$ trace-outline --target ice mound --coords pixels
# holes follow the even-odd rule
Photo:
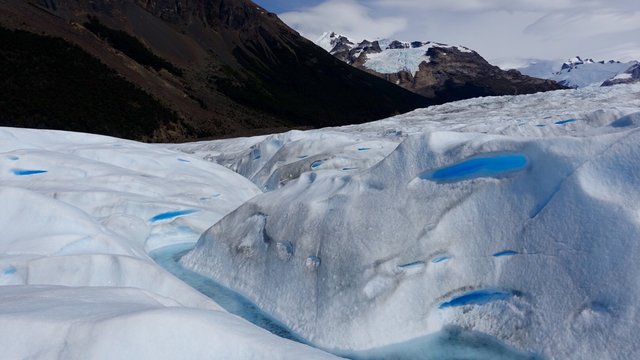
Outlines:
[[[334,359],[329,355],[294,342],[276,337],[261,329],[237,317],[221,311],[207,311],[182,307],[169,299],[136,288],[75,288],[48,286],[1,286],[0,291],[0,340],[3,358],[10,359],[244,359]]]
[[[339,353],[358,354],[427,337],[451,325],[488,334],[522,350],[538,353],[547,358],[606,358],[614,354],[639,354],[640,346],[633,335],[640,331],[639,290],[635,285],[640,274],[640,207],[640,132],[632,120],[627,127],[611,126],[620,120],[608,113],[592,113],[562,127],[581,126],[579,134],[575,128],[553,129],[541,138],[534,121],[523,125],[532,133],[503,135],[440,131],[411,135],[381,162],[354,174],[329,172],[310,181],[305,175],[279,189],[253,198],[208,230],[200,239],[195,249],[181,259],[184,265],[240,291],[312,343]],[[433,175],[447,168],[445,181],[433,181]],[[470,159],[486,159],[469,164]]]
[[[299,131],[291,131],[286,133],[243,139],[233,139],[187,144],[169,145],[169,147],[218,163],[250,179],[264,191],[272,191],[284,186],[309,171],[330,170],[352,171],[366,169],[380,161],[394,149],[403,138],[396,136],[380,137],[378,133],[355,136],[336,129],[323,129],[303,132]]]
[[[137,358],[143,359],[212,358],[331,358],[327,354],[300,344],[282,339],[222,310],[220,306],[166,271],[152,260],[147,252],[171,244],[194,243],[204,230],[248,199],[261,192],[250,181],[221,166],[156,146],[100,136],[52,131],[0,128],[0,238],[0,357],[8,359],[94,359]]]

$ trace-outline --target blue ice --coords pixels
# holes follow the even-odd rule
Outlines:
[[[371,149],[371,148],[366,147],[362,147],[357,149],[359,151],[367,151]]]
[[[178,158],[178,161],[186,163],[190,163],[192,161],[184,159],[180,158]]]
[[[322,160],[316,160],[318,161],[314,161],[311,165],[311,168],[314,169],[318,168],[319,166],[323,164],[324,161]]]
[[[403,342],[363,351],[339,353],[337,355],[352,359],[411,359],[434,360],[470,359],[479,360],[543,360],[539,356],[533,353],[522,352],[489,335],[478,332],[467,330],[457,326],[445,325],[441,331]]]
[[[528,164],[528,159],[524,154],[516,153],[505,153],[501,154],[486,155],[469,159],[456,164],[433,171],[425,172],[419,175],[419,179],[445,182],[453,182],[483,177],[493,177],[507,174],[523,170]]]
[[[259,160],[261,157],[261,150],[258,148],[252,148],[250,155],[252,160]]]
[[[10,161],[15,161],[19,160],[19,157],[14,155],[9,155],[8,157],[7,155],[7,159],[12,160]]]
[[[449,260],[450,258],[449,256],[443,255],[441,256],[439,256],[432,259],[431,262],[435,264],[438,263],[444,262]]]
[[[519,254],[518,253],[518,252],[511,250],[503,250],[505,251],[501,251],[494,254],[492,255],[495,257],[510,256]]]
[[[256,325],[261,327],[280,337],[300,342],[303,341],[284,325],[275,319],[263,312],[249,300],[234,291],[219,284],[215,281],[185,268],[178,262],[181,257],[193,248],[194,244],[179,244],[169,246],[153,251],[150,255],[156,262],[165,269],[220,305],[231,313],[240,316]]]
[[[358,168],[352,167],[345,167],[341,169],[344,171],[356,170]]]
[[[11,170],[14,175],[23,176],[27,176],[45,173],[48,171],[44,170],[33,170],[17,169],[13,169]]]
[[[10,266],[4,269],[3,268],[3,273],[5,276],[9,276],[14,274],[18,271],[17,270],[14,266]]]
[[[474,304],[477,305],[483,305],[494,301],[507,299],[514,295],[512,294],[514,293],[501,290],[487,289],[482,289],[465,293],[439,305],[440,309]]]
[[[185,215],[191,214],[199,211],[195,210],[191,209],[192,210],[181,210],[171,211],[159,214],[148,220],[151,222],[157,222],[157,221],[170,219]]]
[[[562,125],[570,123],[577,121],[576,119],[568,119],[566,120],[558,121],[553,124],[557,125]]]
[[[423,268],[425,265],[424,261],[415,261],[413,262],[401,265],[400,265],[397,267],[403,270],[415,270]]]
[[[303,159],[309,156],[307,155],[302,155],[297,157],[299,158],[297,159]]]

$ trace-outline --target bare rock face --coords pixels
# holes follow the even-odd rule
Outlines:
[[[404,88],[440,103],[450,101],[480,96],[525,94],[565,88],[550,80],[544,80],[522,75],[515,70],[505,71],[491,65],[475,51],[461,46],[450,46],[442,43],[414,41],[406,42],[381,40],[372,42],[366,40],[356,45],[344,36],[332,34],[336,44],[329,53],[353,66],[383,78]]]
[[[611,86],[621,84],[628,84],[638,82],[640,82],[640,63],[635,63],[637,64],[633,65],[623,73],[619,74],[613,78],[606,81],[601,86]]]

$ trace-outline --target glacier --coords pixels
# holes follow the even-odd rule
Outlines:
[[[136,358],[331,359],[339,356],[356,359],[455,359],[576,359],[593,358],[634,359],[640,355],[638,298],[640,214],[640,84],[524,95],[473,99],[436,106],[366,124],[253,137],[180,144],[146,144],[90,134],[0,127],[0,324],[2,357],[45,359],[90,358]]]
[[[207,359],[238,358],[286,359],[290,357],[328,359],[333,356],[304,345],[274,335],[226,311],[218,304],[172,275],[154,262],[148,253],[170,246],[195,243],[202,232],[233,209],[261,191],[245,178],[221,166],[156,146],[95,135],[43,130],[0,128],[0,226],[3,230],[0,239],[0,335],[1,358],[9,359],[80,359],[149,358],[162,359],[191,358]],[[14,169],[35,170],[24,173]]]
[[[183,265],[242,293],[315,346],[339,354],[359,356],[432,336],[451,326],[492,336],[515,348],[550,359],[619,358],[640,354],[635,335],[639,327],[637,278],[640,274],[638,240],[640,233],[640,146],[640,87],[636,85],[603,90],[594,88],[521,96],[474,99],[433,107],[368,124],[246,139],[232,145],[227,141],[179,145],[172,148],[220,162],[255,181],[266,192],[249,200],[203,234],[195,248],[181,259]],[[310,166],[316,160],[324,160],[319,167]],[[394,356],[408,356],[400,350]]]

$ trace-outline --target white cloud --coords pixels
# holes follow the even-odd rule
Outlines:
[[[550,11],[566,9],[583,9],[596,7],[601,4],[604,0],[430,0],[426,1],[422,0],[368,0],[376,5],[390,9],[402,9],[423,10],[450,11],[458,11],[462,12],[475,11],[493,11],[497,10],[508,11]]]
[[[523,58],[566,59],[577,55],[599,59],[615,58],[621,60],[637,59],[640,52],[640,1],[636,0],[328,0],[318,6],[300,11],[279,14],[284,21],[310,39],[315,41],[324,31],[336,31],[357,41],[384,37],[408,41],[418,40],[443,42],[454,45],[464,45],[476,50],[486,59],[503,58]]]
[[[317,6],[305,10],[283,13],[279,15],[282,20],[308,38],[314,40],[327,31],[333,31],[348,36],[353,39],[378,38],[390,37],[406,28],[408,24],[407,19],[402,17],[388,16],[375,17],[371,15],[370,9],[354,0],[329,0]]]
[[[543,36],[549,39],[574,38],[581,38],[636,30],[640,31],[640,11],[636,12],[625,12],[617,10],[597,10],[599,11],[576,13],[572,12],[552,13],[548,14],[526,28],[524,32],[532,34]]]

